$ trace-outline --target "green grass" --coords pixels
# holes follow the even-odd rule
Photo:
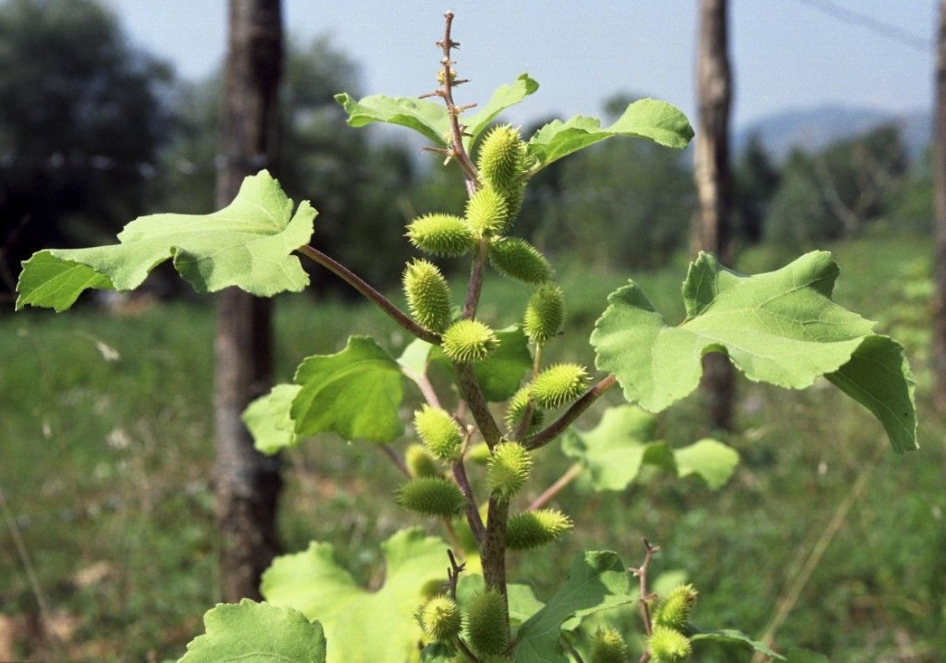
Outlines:
[[[515,555],[510,576],[530,580],[541,597],[547,597],[571,556],[580,549],[615,548],[629,566],[640,562],[642,535],[662,545],[655,570],[683,569],[702,592],[695,620],[705,627],[736,627],[756,636],[765,628],[799,565],[864,472],[863,489],[777,635],[778,647],[807,646],[844,662],[936,661],[946,642],[946,460],[941,439],[946,429],[926,405],[930,256],[924,241],[885,238],[858,241],[837,248],[842,274],[836,297],[905,342],[920,383],[922,451],[904,456],[876,452],[885,444],[880,426],[858,407],[828,387],[792,393],[739,381],[739,433],[728,440],[744,458],[731,484],[714,494],[696,480],[676,481],[654,474],[622,494],[589,494],[572,485],[555,502],[576,520],[576,530],[545,559]],[[0,316],[0,480],[54,619],[73,630],[59,646],[37,647],[23,641],[15,655],[87,661],[176,657],[200,627],[200,615],[217,600],[216,540],[212,526],[211,466],[212,308],[182,301],[119,317],[84,307],[68,314],[32,312]],[[281,528],[287,550],[302,549],[311,537],[332,542],[362,582],[378,582],[378,543],[400,527],[419,522],[377,497],[395,489],[399,476],[376,448],[327,437],[306,442],[288,455]],[[369,333],[397,353],[410,339],[378,312],[365,306],[296,296],[277,301],[278,376],[287,381],[303,356],[340,350],[348,333]],[[548,360],[594,361],[586,339],[608,296],[629,275],[595,272],[567,263],[559,269],[569,311],[565,336],[550,348]],[[0,525],[0,613],[24,624],[37,611],[37,600],[6,523]],[[672,319],[682,314],[679,286],[685,272],[684,259],[657,273],[635,275],[654,304]],[[499,327],[516,321],[529,289],[489,278],[480,316]],[[707,434],[697,395],[661,417],[661,435],[682,445]],[[524,504],[569,466],[554,445],[541,455]],[[773,253],[757,249],[742,256],[744,271],[777,267]],[[580,426],[592,427],[606,403],[600,404]],[[119,352],[116,361],[103,356],[105,346]]]

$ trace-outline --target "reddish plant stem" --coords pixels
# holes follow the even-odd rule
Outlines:
[[[345,281],[360,293],[377,305],[396,322],[403,328],[415,336],[429,343],[436,345],[441,344],[441,336],[419,325],[409,316],[392,303],[382,294],[346,267],[324,253],[308,245],[304,245],[296,250],[301,254],[311,259],[334,273]]]
[[[649,638],[652,633],[652,625],[649,607],[649,601],[654,597],[650,595],[647,586],[647,574],[653,555],[660,550],[659,546],[654,546],[645,538],[642,540],[646,550],[645,558],[640,568],[630,570],[633,574],[639,578],[639,586],[641,610],[643,620],[646,634]],[[651,653],[648,646],[640,658],[638,663],[647,663],[651,658]]]
[[[478,172],[467,153],[463,144],[463,131],[459,121],[459,116],[464,108],[457,107],[453,98],[453,87],[460,83],[454,80],[451,56],[451,50],[459,46],[459,42],[454,42],[451,37],[452,22],[454,17],[453,11],[448,11],[444,14],[445,20],[444,38],[436,43],[443,51],[442,67],[443,85],[436,95],[444,98],[451,120],[451,131],[452,137],[451,156],[456,159],[464,173],[468,190],[471,194],[475,192],[478,179]]]
[[[479,240],[471,269],[471,274],[465,302],[462,314],[463,319],[474,319],[475,317],[481,293],[485,267],[486,257],[489,251],[488,238],[484,237]]]
[[[557,420],[525,443],[527,449],[532,450],[542,447],[552,441],[577,419],[601,396],[617,384],[616,378],[612,376],[607,376],[596,385],[587,391],[583,396],[573,403],[569,409]]]
[[[398,455],[388,444],[381,444],[380,446],[381,450],[385,453],[402,474],[404,474],[408,479],[412,478],[410,472],[403,460]]]
[[[533,511],[542,508],[552,500],[561,490],[572,482],[584,469],[580,463],[575,463],[554,483],[527,507],[527,511]]]
[[[484,541],[485,535],[485,527],[479,512],[462,459],[452,463],[452,472],[455,480],[461,492],[466,499],[466,504],[465,511],[467,519],[476,540],[480,545]]]
[[[454,366],[461,395],[468,406],[476,424],[485,441],[491,449],[500,441],[502,435],[491,413],[473,369],[472,364],[454,362]]]

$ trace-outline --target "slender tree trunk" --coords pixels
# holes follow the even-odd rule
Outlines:
[[[933,347],[932,355],[935,384],[934,398],[937,408],[941,411],[946,410],[946,0],[941,0],[939,7],[939,21],[937,41],[937,60],[935,82],[936,99],[935,106],[933,153],[933,178],[935,221],[935,281]]]
[[[728,41],[727,28],[728,0],[700,0],[700,18],[697,68],[699,107],[698,129],[696,135],[695,180],[700,208],[694,220],[693,237],[696,248],[715,254],[724,264],[730,264],[732,256],[731,217],[733,186],[729,158],[729,125],[732,94],[732,78],[728,55]],[[712,425],[725,429],[731,429],[734,392],[733,369],[727,358],[715,353],[705,357],[703,387],[709,403],[709,413]]]
[[[218,295],[215,398],[216,448],[215,482],[217,505],[217,524],[221,540],[221,570],[222,598],[231,603],[245,597],[259,599],[259,578],[277,552],[279,546],[276,525],[277,504],[282,485],[278,459],[256,453],[251,438],[240,417],[247,404],[270,387],[272,370],[270,301],[231,288]],[[236,196],[243,178],[271,165],[274,160],[278,86],[282,62],[282,0],[229,0],[229,38],[223,130],[223,166],[218,175],[216,197],[219,208],[226,205]]]

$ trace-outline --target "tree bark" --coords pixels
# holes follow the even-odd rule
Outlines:
[[[939,20],[937,40],[937,59],[935,79],[935,107],[933,153],[933,179],[935,222],[935,284],[932,357],[935,382],[934,403],[940,411],[946,410],[946,0],[941,0],[939,7]]]
[[[249,402],[269,389],[272,375],[271,303],[230,287],[217,297],[217,328],[215,342],[216,375],[215,388],[216,459],[215,476],[217,526],[221,539],[221,587],[223,601],[236,602],[245,597],[260,600],[259,583],[262,572],[268,567],[279,548],[276,519],[278,501],[282,485],[278,458],[265,457],[254,449],[251,437],[240,417]],[[223,126],[223,164],[218,174],[216,193],[218,207],[226,206],[235,197],[244,178],[272,165],[275,156],[278,88],[282,64],[283,37],[281,0],[229,0],[229,34]]]
[[[732,77],[728,54],[728,0],[700,0],[700,18],[697,67],[699,111],[694,174],[700,207],[694,220],[693,236],[695,248],[715,254],[723,264],[730,264],[732,256],[731,218],[733,186],[729,154],[729,126],[732,95]],[[727,357],[714,353],[704,357],[703,391],[708,400],[710,420],[715,427],[729,430],[732,426],[734,374]]]

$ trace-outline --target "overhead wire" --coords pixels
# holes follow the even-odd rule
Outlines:
[[[796,0],[796,2],[806,5],[842,22],[868,30],[919,52],[930,53],[933,49],[932,39],[922,37],[891,23],[883,21],[866,13],[843,6],[831,0]]]

